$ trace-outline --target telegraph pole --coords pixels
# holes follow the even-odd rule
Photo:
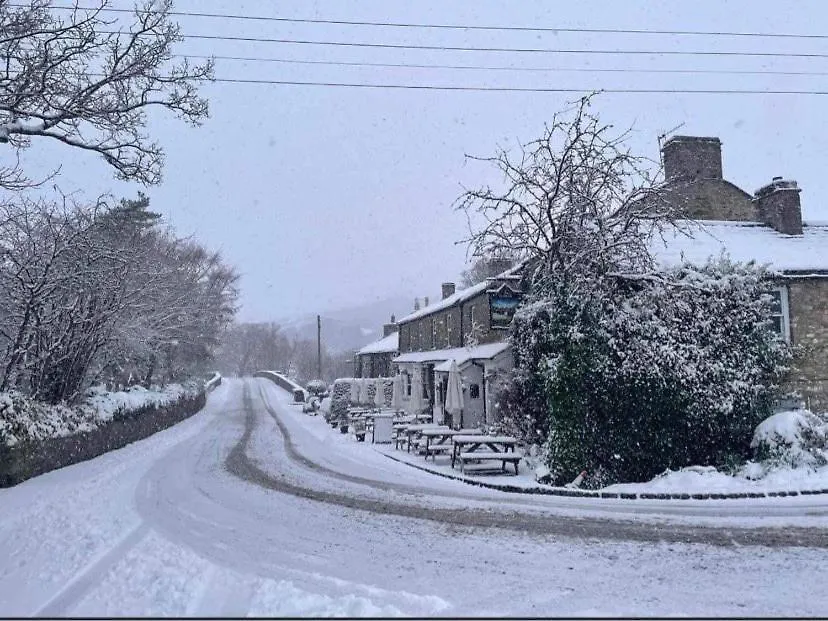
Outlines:
[[[317,378],[322,380],[321,359],[321,316],[317,314]]]

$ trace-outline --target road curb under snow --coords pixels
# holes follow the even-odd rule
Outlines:
[[[754,499],[774,497],[789,497],[796,496],[828,494],[828,489],[791,491],[747,492],[735,492],[721,493],[717,492],[703,493],[665,493],[643,492],[639,493],[625,492],[612,492],[553,487],[526,487],[486,482],[460,475],[456,475],[443,472],[425,466],[412,463],[384,452],[378,451],[389,459],[416,469],[446,478],[460,481],[470,485],[513,493],[601,499],[652,500],[711,500]]]

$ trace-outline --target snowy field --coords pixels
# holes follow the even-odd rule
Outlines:
[[[654,528],[652,541],[579,536],[578,526],[592,512],[622,519],[606,522],[608,534],[620,523],[636,525],[646,516],[622,510],[634,502],[639,513],[653,504],[641,501],[603,503],[601,510],[584,504],[584,499],[528,497],[478,488],[413,469],[333,431],[318,418],[300,414],[281,390],[263,380],[227,381],[209,396],[206,410],[174,427],[110,454],[38,477],[0,493],[0,610],[7,615],[181,616],[186,615],[246,616],[617,615],[822,615],[828,608],[828,595],[814,585],[824,566],[825,545],[784,547],[690,544],[672,540],[670,522]],[[573,536],[396,514],[364,509],[359,502],[451,511],[456,515],[506,514],[518,523],[526,513],[545,514],[553,520],[572,522]],[[265,485],[233,475],[226,466],[246,435],[245,456],[268,477]],[[762,499],[770,520],[789,520],[804,498]],[[735,504],[721,524],[748,523],[762,518],[752,513],[740,516]],[[809,531],[820,542],[826,518],[816,515]],[[290,448],[286,450],[282,428],[288,431]],[[715,507],[715,500],[696,504]]]

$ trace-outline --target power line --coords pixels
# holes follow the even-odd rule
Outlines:
[[[570,54],[612,55],[659,55],[704,56],[781,57],[794,58],[828,58],[828,54],[824,53],[764,52],[697,50],[629,50],[546,48],[475,47],[378,43],[333,41],[317,41],[301,39],[291,39],[218,35],[203,35],[183,34],[184,39],[217,40],[325,46],[440,51],[487,52]],[[106,34],[121,34],[116,31],[107,31]]]
[[[267,16],[177,11],[170,11],[169,16],[227,19],[253,21],[358,26],[455,30],[523,32],[608,34],[662,35],[752,37],[807,39],[828,39],[828,35],[793,33],[781,33],[738,31],[653,30],[644,29],[596,28],[506,26],[447,24],[344,20],[304,18],[294,18]],[[99,9],[106,12],[125,13],[134,13],[132,9],[107,8]],[[83,11],[96,11],[97,7],[77,7]],[[74,7],[51,7],[60,10],[74,10]],[[24,8],[26,5],[10,4],[11,7]]]
[[[310,65],[358,67],[432,69],[500,71],[536,72],[607,73],[688,74],[759,75],[800,76],[828,76],[828,72],[768,70],[727,70],[705,69],[646,69],[624,68],[593,68],[539,67],[468,65],[399,63],[295,59],[234,56],[214,56],[179,54],[175,57],[202,60],[214,59],[221,61],[234,61]]]
[[[695,94],[718,95],[808,95],[823,96],[828,95],[828,90],[784,90],[738,89],[695,89],[673,88],[662,89],[650,88],[606,88],[516,87],[482,86],[419,84],[377,83],[304,81],[232,78],[201,78],[193,81],[237,84],[347,88],[435,91],[524,93],[542,93],[581,94],[593,92],[616,94]],[[105,77],[101,74],[87,74],[91,77]],[[15,96],[21,93],[6,93]]]
[[[828,95],[828,91],[806,90],[770,90],[748,89],[680,89],[590,88],[528,87],[503,87],[418,84],[383,84],[277,80],[230,78],[214,78],[213,82],[224,83],[299,86],[330,87],[379,89],[402,89],[440,91],[499,92],[554,93],[586,93],[596,91],[604,93],[631,94],[719,94],[728,95],[732,94],[769,95]]]

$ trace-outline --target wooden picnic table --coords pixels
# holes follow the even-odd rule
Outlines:
[[[452,455],[452,468],[456,461],[460,461],[461,471],[464,471],[466,461],[500,461],[504,472],[507,462],[514,464],[516,474],[518,474],[518,466],[521,456],[516,454],[515,450],[517,443],[517,439],[511,436],[469,435],[455,435],[452,439],[453,446]]]
[[[443,452],[449,453],[453,450],[452,438],[459,435],[479,435],[483,433],[480,429],[463,429],[457,430],[438,428],[429,428],[421,431],[420,434],[425,441],[425,460],[431,455],[433,460],[436,461],[436,454]]]
[[[412,440],[417,439],[422,431],[426,429],[436,429],[438,428],[448,430],[449,428],[445,426],[438,425],[434,423],[428,423],[424,424],[409,424],[404,430],[406,441],[407,452],[409,452],[412,444]]]

